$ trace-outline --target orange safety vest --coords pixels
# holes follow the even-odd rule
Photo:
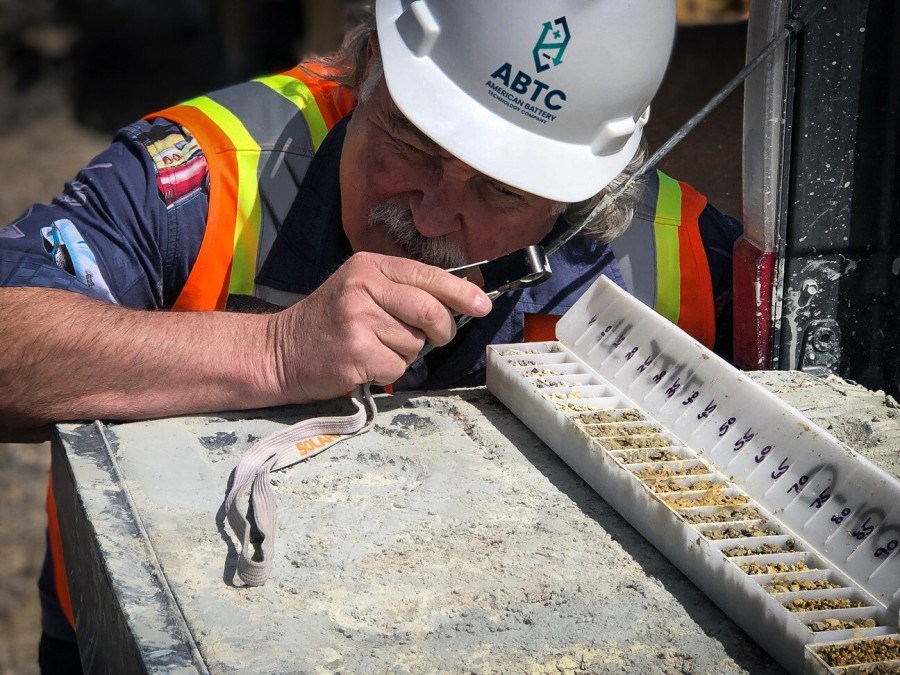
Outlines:
[[[299,66],[287,72],[227,89],[221,94],[202,97],[162,111],[154,116],[168,119],[190,130],[204,151],[210,169],[210,203],[206,231],[195,263],[173,309],[179,311],[224,309],[228,294],[253,295],[255,277],[296,195],[312,154],[319,146],[329,130],[355,107],[356,99],[350,90],[325,79],[312,77]],[[297,122],[305,124],[306,136],[296,137],[284,131]],[[287,181],[274,178],[267,169],[277,166]]]
[[[196,260],[172,310],[179,311],[223,310],[229,294],[253,295],[254,280],[297,193],[310,160],[329,130],[356,107],[356,98],[349,89],[324,78],[325,70],[315,64],[305,64],[307,71],[298,66],[286,72],[229,87],[152,114],[145,119],[164,118],[188,130],[203,150],[209,169],[209,205],[206,228]],[[62,541],[51,481],[48,487],[47,504],[50,546],[56,591],[64,614],[74,629],[75,623],[63,554]]]
[[[712,348],[715,341],[715,309],[709,265],[700,235],[699,218],[707,203],[707,199],[689,185],[675,180],[658,171],[649,180],[629,228],[610,245],[625,275],[629,292],[681,328],[708,348]],[[543,314],[526,314],[524,318],[525,341],[555,340],[555,327],[560,316]]]

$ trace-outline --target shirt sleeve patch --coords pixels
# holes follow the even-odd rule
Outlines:
[[[112,303],[117,303],[97,264],[95,256],[72,221],[65,219],[60,219],[40,230],[44,250],[53,260],[57,267],[72,276],[92,290],[94,294]]]
[[[137,137],[148,153],[156,170],[159,194],[167,209],[177,206],[198,193],[209,194],[209,172],[204,153],[197,142],[188,131],[173,123],[159,119],[147,131],[139,133]]]

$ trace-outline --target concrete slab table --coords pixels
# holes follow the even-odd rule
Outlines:
[[[53,450],[53,475],[82,654],[89,672],[254,673],[619,673],[779,673],[779,666],[483,388],[416,395],[379,396],[377,426],[368,434],[342,442],[310,460],[273,475],[279,515],[273,575],[264,587],[243,588],[235,573],[235,539],[225,524],[222,506],[231,469],[255,440],[306,416],[337,412],[347,402],[130,423],[65,424],[57,427]]]

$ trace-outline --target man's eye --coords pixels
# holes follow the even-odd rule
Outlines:
[[[514,192],[502,184],[492,181],[488,181],[488,185],[496,192],[503,195],[515,197],[521,196],[518,193]]]
[[[393,144],[400,152],[406,153],[413,152],[414,148],[406,143],[395,138],[392,138]]]
[[[393,138],[395,146],[402,152],[406,154],[410,154],[421,155],[426,153],[419,147],[410,143],[395,137]]]

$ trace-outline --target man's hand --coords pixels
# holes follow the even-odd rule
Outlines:
[[[490,311],[491,302],[478,287],[443,270],[411,260],[370,253],[357,253],[341,266],[322,286],[298,304],[272,317],[276,373],[284,392],[298,402],[325,399],[341,395],[362,383],[390,384],[398,379],[415,359],[426,341],[438,347],[447,343],[455,336],[454,313],[482,317]]]

